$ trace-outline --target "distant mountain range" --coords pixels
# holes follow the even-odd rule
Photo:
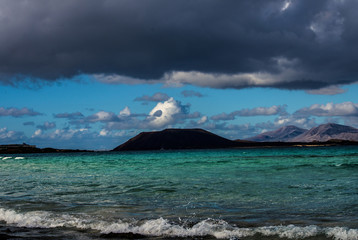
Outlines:
[[[265,142],[285,142],[289,141],[294,138],[303,134],[307,132],[308,130],[296,127],[296,126],[291,125],[289,126],[285,126],[276,130],[263,133],[253,137],[247,139],[245,139],[250,141]]]
[[[330,123],[320,125],[309,130],[299,128],[295,126],[286,126],[273,131],[266,132],[256,136],[247,139],[247,140],[261,142],[324,142],[332,140],[337,140],[358,141],[358,129],[348,126],[338,124]]]
[[[313,128],[300,135],[296,136],[288,141],[295,142],[309,142],[316,141],[323,142],[328,141],[333,139],[336,140],[341,140],[358,141],[358,129],[348,126],[331,123],[327,123],[329,124],[324,124]]]
[[[113,151],[144,150],[158,150],[181,149],[205,149],[228,148],[253,147],[281,147],[304,146],[320,146],[343,145],[358,145],[358,130],[352,127],[336,124],[329,123],[318,126],[309,130],[303,129],[293,126],[286,126],[274,131],[264,133],[254,137],[244,140],[236,140],[234,141],[224,138],[202,129],[168,129],[160,131],[150,132],[143,132],[134,137],[112,150]]]

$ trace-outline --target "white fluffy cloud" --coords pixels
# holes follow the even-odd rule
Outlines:
[[[119,116],[130,116],[131,114],[131,112],[128,106],[127,106],[122,110],[120,111]]]
[[[197,122],[198,124],[202,124],[208,121],[208,117],[206,116],[204,116],[200,118]]]
[[[114,113],[110,112],[102,111],[100,111],[88,117],[87,120],[91,122],[103,122],[114,121],[117,117]]]
[[[149,129],[153,130],[154,129],[164,128],[176,123],[185,124],[186,120],[200,118],[201,114],[199,112],[189,113],[189,105],[183,105],[178,101],[171,97],[167,100],[162,102],[158,102],[155,107],[150,110],[148,114],[131,113],[128,107],[122,110],[118,116],[109,121],[103,121],[101,122],[106,123],[105,128],[107,130],[125,130],[133,129],[138,130]]]
[[[175,115],[176,115],[182,112],[182,108],[180,104],[173,98],[169,98],[167,101],[161,102],[160,102],[150,111],[148,119],[149,119],[149,125],[153,127],[158,128],[174,123],[175,119]]]
[[[102,129],[99,133],[99,136],[104,137],[122,137],[126,135],[126,132],[124,131],[111,131],[106,129]]]
[[[76,135],[76,137],[80,137],[87,133],[88,133],[88,129],[84,128],[80,129],[57,129],[51,132],[45,133],[40,129],[36,130],[32,136],[32,138],[37,139],[35,138],[44,139],[51,139],[64,140],[68,140],[74,138]]]
[[[37,129],[32,136],[32,138],[41,137],[43,132],[41,129]]]
[[[26,140],[30,143],[42,148],[45,147],[65,148],[80,149],[84,149],[107,150],[112,149],[129,138],[129,137],[133,137],[133,133],[129,133],[125,131],[113,131],[105,129],[100,130],[99,132],[95,131],[91,131],[87,128],[75,129],[64,129],[57,129],[50,132],[45,132],[38,128],[34,133],[31,138]],[[1,137],[0,140],[1,143]]]
[[[81,117],[74,117],[70,116],[68,119],[72,120],[68,123],[75,125],[85,125],[97,123],[97,122],[106,123],[121,122],[119,121],[129,120],[130,117],[131,119],[131,111],[127,105],[125,108],[120,111],[118,115],[112,112],[107,111],[103,111],[103,110],[86,117],[81,114]],[[57,117],[57,115],[54,116]]]
[[[335,103],[320,104],[316,104],[309,106],[311,107],[303,108],[295,112],[294,115],[303,116],[311,116],[309,115],[318,116],[348,116],[346,117],[353,116],[357,116],[358,118],[358,105],[357,103],[349,102],[342,102],[344,103],[340,103],[334,104]]]
[[[0,128],[0,143],[2,144],[19,143],[23,141],[24,140],[26,140],[26,135],[25,137],[24,133],[15,131],[9,130],[5,127],[4,128]]]
[[[298,127],[303,128],[309,129],[317,125],[314,118],[304,117],[300,117],[292,115],[288,115],[286,116],[281,116],[276,119],[275,120],[273,124],[269,130],[274,130],[283,126],[293,125]]]

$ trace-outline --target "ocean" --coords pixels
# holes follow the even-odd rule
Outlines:
[[[336,239],[349,240],[358,239],[358,146],[341,146],[337,147],[242,149],[118,152],[2,155],[0,159],[0,239]]]

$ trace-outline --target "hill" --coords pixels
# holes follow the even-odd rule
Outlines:
[[[202,129],[166,129],[166,130],[151,132],[143,132],[117,147],[111,151],[143,150],[180,149],[204,149],[227,148],[234,147],[240,144],[209,132]]]
[[[29,145],[25,143],[21,144],[14,144],[0,145],[0,153],[3,154],[13,154],[32,153],[53,153],[82,152],[93,152],[90,150],[68,149],[64,149],[46,148],[37,148],[37,147],[33,145]]]
[[[308,130],[296,127],[296,126],[291,125],[289,126],[285,126],[276,130],[263,133],[253,137],[247,139],[245,139],[250,141],[265,142],[286,142],[291,140],[291,139],[296,137],[308,131]]]
[[[289,141],[294,142],[312,142],[314,141],[323,142],[331,140],[339,140],[358,141],[358,129],[348,126],[338,124],[330,123],[326,123],[328,124],[323,124],[317,127],[315,127],[304,133],[300,135],[289,140]]]
[[[253,137],[246,139],[246,140],[258,142],[300,142],[304,143],[317,142],[325,142],[334,140],[349,141],[358,141],[358,129],[348,126],[332,123],[328,123],[320,125],[309,130],[303,129],[292,125],[283,127],[273,131],[263,133]]]

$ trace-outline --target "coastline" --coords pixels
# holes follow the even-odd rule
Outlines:
[[[34,146],[28,147],[30,145],[21,145],[19,144],[15,147],[6,148],[3,146],[15,146],[13,145],[0,145],[0,154],[12,154],[51,153],[69,153],[92,152],[131,151],[138,151],[173,150],[208,149],[233,149],[268,148],[284,148],[307,147],[322,147],[345,146],[358,146],[358,142],[354,141],[340,140],[331,140],[324,142],[257,142],[241,141],[243,142],[234,141],[232,142],[237,142],[237,146],[221,147],[204,147],[200,148],[192,147],[179,148],[157,149],[139,149],[141,148],[130,150],[110,150],[98,151],[94,150],[72,149],[67,149],[45,148],[38,148]]]
[[[81,152],[94,152],[93,150],[89,150],[71,149],[59,149],[47,147],[48,148],[39,148],[33,145],[29,145],[24,143],[22,144],[14,144],[0,145],[0,154],[17,154],[36,153],[62,153]]]

